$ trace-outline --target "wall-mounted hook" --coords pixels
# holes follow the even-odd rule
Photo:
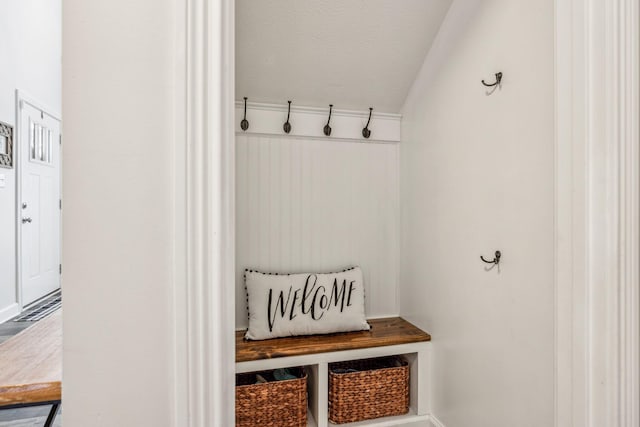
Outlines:
[[[502,72],[497,72],[499,73],[495,73],[496,82],[490,84],[485,82],[484,79],[481,81],[484,86],[488,87],[499,86],[501,85],[501,81],[503,76]]]
[[[369,109],[369,117],[366,126],[362,129],[362,133],[363,137],[367,139],[369,138],[371,134],[371,130],[368,129],[372,115],[372,111],[373,109],[371,106]]]
[[[495,251],[495,255],[493,260],[489,260],[485,259],[481,254],[480,258],[482,261],[488,264],[492,264],[499,265],[501,256],[501,252],[499,251]]]
[[[330,122],[333,104],[330,104],[330,108],[329,115],[327,123],[324,127],[323,131],[326,136],[330,136],[332,130],[330,126]]]
[[[289,134],[292,128],[290,123],[289,122],[290,114],[291,102],[293,102],[289,100],[288,103],[288,110],[287,119],[283,126],[283,129],[285,133]]]
[[[247,101],[248,97],[244,97],[244,117],[242,121],[241,122],[241,128],[244,132],[245,131],[249,128],[249,123],[247,119],[246,120]]]

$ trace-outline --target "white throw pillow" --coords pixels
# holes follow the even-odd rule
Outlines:
[[[358,266],[338,273],[318,274],[314,273],[304,274],[285,274],[263,273],[252,270],[245,270],[245,283],[248,297],[249,325],[245,339],[258,340],[281,337],[365,330],[370,330],[370,325],[366,322],[364,306],[364,290],[362,272]]]

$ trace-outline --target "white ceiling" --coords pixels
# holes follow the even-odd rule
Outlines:
[[[421,66],[452,0],[236,0],[236,98],[248,97],[250,101],[286,104],[286,100],[293,99],[293,105],[320,106],[332,104],[338,109],[367,110],[370,106],[381,112],[399,112],[410,88]]]

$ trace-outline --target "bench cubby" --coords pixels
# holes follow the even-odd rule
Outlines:
[[[333,425],[328,420],[328,367],[330,363],[387,356],[401,355],[408,361],[410,369],[410,408],[408,414],[344,424],[339,425],[351,427],[407,425],[414,422],[426,422],[429,418],[430,410],[429,406],[430,356],[430,335],[400,317],[379,319],[368,319],[373,329],[365,331],[303,337],[280,338],[262,341],[244,341],[242,331],[236,332],[236,372],[241,373],[299,366],[305,366],[307,371],[309,413],[308,418],[308,426],[317,427],[326,427]]]

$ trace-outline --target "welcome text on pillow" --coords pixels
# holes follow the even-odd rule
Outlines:
[[[329,296],[327,296],[327,290],[325,286],[321,285],[317,286],[317,274],[311,274],[306,278],[304,287],[293,290],[293,286],[289,287],[285,301],[285,291],[280,291],[274,306],[273,301],[273,289],[269,289],[268,306],[269,332],[273,331],[274,326],[279,312],[280,318],[284,318],[289,311],[289,320],[293,320],[298,315],[297,308],[299,308],[301,314],[308,315],[314,320],[320,320],[324,315],[328,311],[339,307],[341,314],[344,310],[346,297],[346,306],[351,307],[351,295],[355,289],[355,281],[350,281],[348,291],[346,278],[339,286],[337,278],[334,281]]]

